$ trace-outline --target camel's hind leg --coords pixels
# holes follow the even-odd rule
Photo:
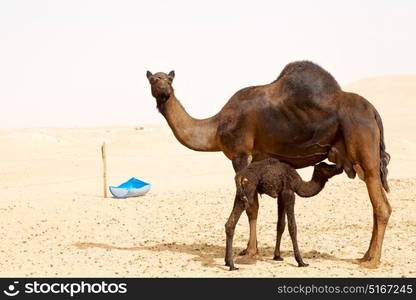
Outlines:
[[[377,268],[380,264],[382,244],[384,239],[384,235],[391,212],[391,208],[382,186],[379,173],[373,170],[365,171],[365,180],[367,188],[373,208],[373,231],[369,247],[363,258],[360,260],[363,266],[371,268]]]
[[[353,164],[354,169],[361,179],[365,181],[369,196],[372,204],[373,212],[373,227],[372,236],[368,250],[361,260],[362,265],[369,268],[377,268],[380,263],[382,245],[386,228],[391,212],[391,208],[383,188],[381,177],[380,150],[380,137],[381,139],[380,129],[375,120],[372,123],[370,118],[374,116],[371,110],[369,114],[365,112],[354,114],[354,121],[348,118],[344,119],[342,124],[346,151],[348,158]]]
[[[294,255],[299,267],[305,267],[309,265],[305,263],[304,263],[299,250],[297,239],[297,227],[294,212],[295,199],[295,195],[293,191],[290,191],[286,190],[288,191],[283,191],[281,195],[283,199],[282,201],[284,205],[288,220],[288,226],[289,232],[292,242],[294,253]]]

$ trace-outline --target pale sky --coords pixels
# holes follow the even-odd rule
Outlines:
[[[272,82],[288,62],[305,59],[316,62],[332,73],[341,85],[370,76],[402,74],[416,74],[416,1],[240,1],[150,1],[73,1],[0,1],[0,92],[1,110],[0,127],[65,126],[137,125],[164,122],[156,109],[145,74],[147,69],[153,72],[176,70],[174,85],[177,97],[192,116],[199,118],[208,117],[216,113],[237,90],[247,86]]]

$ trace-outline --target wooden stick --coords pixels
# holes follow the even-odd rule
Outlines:
[[[106,144],[104,141],[101,147],[102,156],[103,164],[103,194],[104,198],[107,198],[107,169],[106,152]]]

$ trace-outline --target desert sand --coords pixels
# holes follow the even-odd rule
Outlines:
[[[332,179],[318,196],[306,199],[297,197],[296,208],[299,245],[305,261],[311,266],[297,269],[288,232],[284,233],[282,246],[284,262],[272,261],[275,240],[276,212],[276,200],[265,196],[261,197],[258,224],[259,255],[256,265],[238,265],[239,271],[230,272],[224,265],[225,234],[224,225],[232,207],[234,194],[233,171],[230,163],[222,153],[203,153],[190,150],[179,144],[166,124],[156,125],[139,124],[135,127],[83,128],[40,128],[0,130],[1,155],[0,160],[0,276],[18,277],[22,276],[139,277],[347,277],[416,277],[416,251],[416,176],[416,76],[393,76],[366,79],[346,86],[345,90],[358,92],[367,98],[376,106],[384,121],[387,150],[393,157],[389,166],[389,180],[392,191],[388,195],[393,211],[385,237],[381,267],[374,270],[364,269],[355,262],[367,250],[372,228],[372,211],[364,183],[358,179],[351,180],[344,174]],[[120,199],[102,198],[102,169],[100,147],[103,141],[107,143],[109,184],[117,185],[133,176],[153,184],[151,191],[143,197]],[[236,229],[234,248],[236,253],[245,247],[248,236],[248,219],[243,215]],[[309,179],[312,168],[299,170],[305,180]]]

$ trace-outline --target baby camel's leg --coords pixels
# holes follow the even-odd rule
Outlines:
[[[246,213],[248,217],[249,221],[249,225],[250,235],[248,243],[246,248],[238,254],[243,257],[240,259],[241,263],[251,264],[256,261],[252,258],[257,254],[257,242],[256,229],[258,210],[259,206],[258,204],[257,193],[256,193],[253,204],[248,208],[247,207]],[[246,167],[251,163],[252,159],[252,155],[247,152],[241,152],[243,153],[247,153],[236,157],[235,156],[232,160],[233,167],[236,173],[240,171]]]
[[[241,215],[245,208],[245,204],[240,198],[236,196],[234,202],[233,210],[232,211],[225,226],[226,236],[226,246],[225,261],[225,265],[230,267],[230,271],[239,269],[234,266],[232,251],[233,253],[233,246],[232,246],[235,227]]]
[[[251,199],[249,199],[249,206],[246,210],[246,213],[249,219],[249,226],[250,230],[249,237],[249,241],[246,249],[239,253],[239,257],[236,260],[237,263],[242,264],[254,264],[256,261],[255,257],[257,253],[257,232],[256,228],[258,212],[259,208],[258,196],[257,192],[253,195],[248,197],[254,197]]]
[[[277,229],[276,244],[274,253],[274,257],[273,259],[277,261],[281,261],[284,259],[281,257],[280,250],[280,246],[282,235],[285,229],[285,224],[286,224],[285,220],[286,218],[285,213],[285,209],[282,196],[280,192],[277,199],[278,212]]]
[[[305,267],[309,265],[305,263],[304,263],[300,254],[297,241],[297,229],[294,211],[295,195],[293,191],[292,191],[287,190],[282,192],[282,195],[284,204],[288,219],[288,225],[290,236],[292,241],[295,258],[298,263],[299,268],[300,267]]]

